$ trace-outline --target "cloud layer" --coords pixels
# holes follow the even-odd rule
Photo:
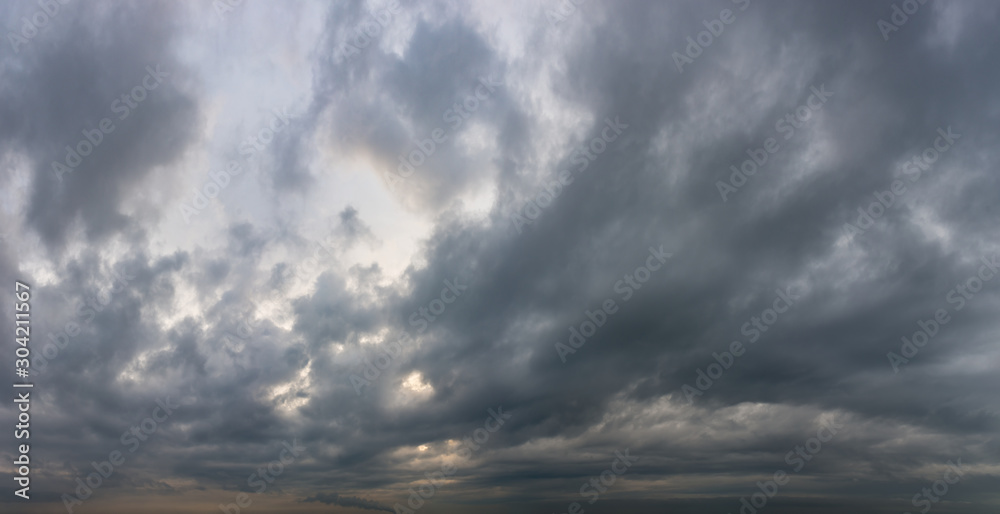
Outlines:
[[[583,512],[916,512],[985,513],[997,510],[998,441],[998,197],[1000,7],[991,2],[565,2],[252,3],[100,2],[64,5],[25,43],[10,43],[0,60],[0,184],[3,230],[0,278],[31,284],[32,500],[5,491],[2,502],[14,512],[258,512],[567,512],[576,501]],[[40,6],[26,2],[0,8],[0,25],[17,34]],[[125,458],[97,487],[80,488],[116,450]],[[8,430],[0,453],[9,464],[20,442]],[[13,342],[0,355],[4,370],[14,368]],[[16,406],[6,403],[2,418],[16,420]],[[14,331],[13,309],[0,325]]]

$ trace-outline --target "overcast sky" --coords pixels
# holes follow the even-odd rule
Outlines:
[[[996,513],[1000,486],[1000,268],[1000,3],[992,1],[530,1],[136,2],[6,0],[0,8],[0,273],[3,334],[14,334],[14,280],[31,287],[31,439],[15,439],[16,403],[0,403],[0,511],[18,513],[590,513]],[[15,457],[30,442],[30,501],[14,495]],[[4,336],[0,366],[12,384],[16,342]]]

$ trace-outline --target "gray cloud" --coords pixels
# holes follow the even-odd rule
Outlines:
[[[380,511],[395,512],[392,508],[361,498],[350,496],[342,496],[336,493],[319,493],[302,500],[307,503],[312,502],[317,502],[327,504],[338,505],[348,507],[357,507],[363,509]]]

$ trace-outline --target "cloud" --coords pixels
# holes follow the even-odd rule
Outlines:
[[[342,496],[337,493],[318,493],[300,501],[307,503],[312,502],[317,502],[332,505],[337,505],[347,507],[357,507],[363,509],[381,511],[394,512],[393,509],[375,502],[358,497],[348,496]]]
[[[123,212],[122,205],[130,195],[136,195],[155,171],[176,161],[193,139],[198,126],[198,104],[193,92],[184,86],[188,69],[168,50],[176,35],[175,22],[183,15],[173,3],[99,3],[85,13],[69,4],[37,42],[19,54],[20,65],[8,64],[8,84],[32,84],[32,87],[3,88],[4,117],[10,121],[1,136],[7,151],[24,156],[32,169],[31,195],[25,213],[25,224],[35,229],[50,251],[60,255],[71,234],[75,222],[79,222],[87,242],[105,241],[110,235],[125,233],[135,237],[143,230],[140,223]],[[58,173],[52,163],[76,165],[67,173]],[[150,81],[147,68],[161,71]],[[103,119],[108,130],[100,130]]]

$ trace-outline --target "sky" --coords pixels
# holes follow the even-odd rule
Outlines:
[[[1000,3],[989,1],[598,1],[192,1],[6,0],[0,4],[0,273],[3,382],[0,511],[15,513],[585,513],[996,513],[1000,507],[1000,318],[1000,145]]]

